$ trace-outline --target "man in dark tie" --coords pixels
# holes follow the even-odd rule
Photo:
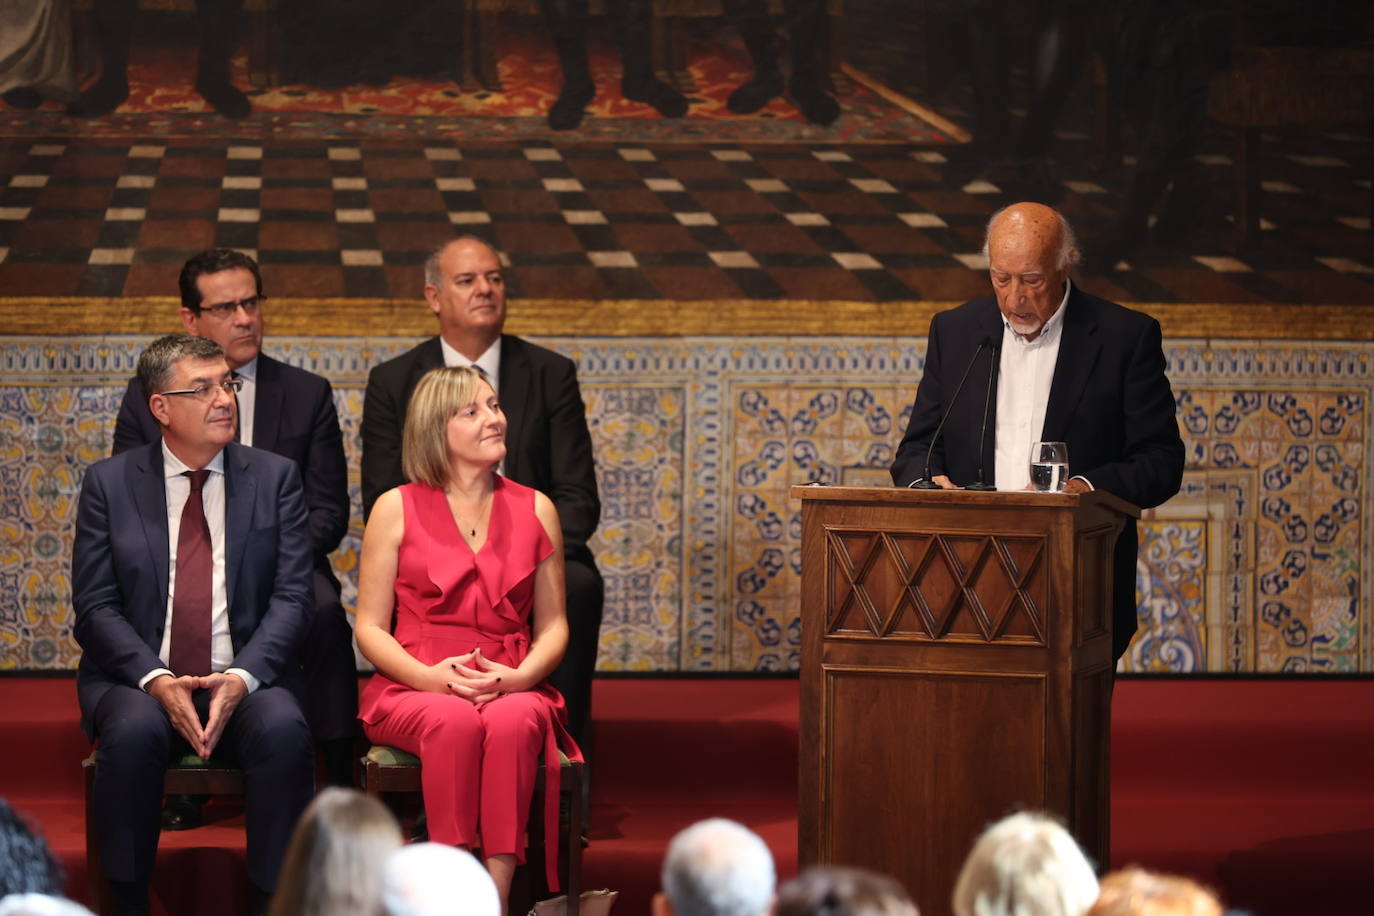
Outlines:
[[[220,757],[244,769],[249,874],[255,910],[262,910],[275,885],[290,831],[313,792],[313,761],[310,731],[289,682],[300,677],[296,657],[313,615],[310,532],[300,474],[292,461],[234,443],[236,387],[221,347],[208,338],[171,334],[152,343],[139,358],[138,377],[162,432],[160,440],[97,463],[86,470],[78,506],[72,564],[74,635],[83,650],[76,678],[84,732],[100,743],[91,812],[116,915],[149,913],[148,884],[156,855],[163,774],[170,761],[189,750],[202,758]]]
[[[507,453],[499,472],[517,482],[544,492],[555,504],[564,536],[569,646],[562,662],[549,679],[567,701],[569,731],[584,748],[604,597],[603,582],[587,543],[598,525],[600,508],[591,441],[573,362],[562,355],[502,332],[506,313],[505,279],[499,256],[487,243],[466,235],[444,244],[426,260],[424,294],[439,323],[440,334],[371,370],[365,395],[362,424],[362,488],[365,517],[380,494],[407,481],[401,463],[402,428],[412,392],[426,371],[447,365],[476,366],[491,380],[508,421]]]
[[[303,481],[313,550],[313,590],[315,613],[300,655],[304,670],[302,703],[321,751],[326,781],[334,785],[352,785],[357,706],[357,679],[351,629],[340,599],[340,586],[328,558],[346,533],[350,514],[346,461],[332,389],[327,379],[262,354],[265,299],[257,263],[245,254],[228,249],[210,249],[190,257],[180,272],[181,320],[186,332],[213,340],[223,348],[230,368],[242,384],[237,396],[239,422],[237,442],[276,453],[297,463]],[[117,454],[158,440],[162,429],[149,410],[149,394],[136,377],[128,383],[115,426],[113,451]],[[183,800],[169,804],[163,826],[173,830],[198,825],[198,809]]]
[[[1179,491],[1185,462],[1157,320],[1088,294],[1068,279],[1078,254],[1071,228],[1059,212],[1038,203],[1017,203],[994,214],[988,225],[985,247],[994,294],[936,315],[930,327],[924,370],[908,426],[890,472],[896,484],[903,487],[927,478],[945,489],[966,486],[980,479],[1006,491],[1028,487],[1031,444],[1038,440],[1067,442],[1070,475],[1066,491],[1106,490],[1144,509],[1159,505]],[[1118,538],[1114,560],[1114,658],[1123,655],[1137,627],[1135,600],[1136,526],[1129,523]],[[970,385],[956,401],[954,392],[967,371]],[[934,434],[944,416],[949,415],[937,440]]]

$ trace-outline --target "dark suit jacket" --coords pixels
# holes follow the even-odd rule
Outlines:
[[[347,533],[350,511],[346,463],[339,423],[330,383],[320,376],[260,354],[258,361],[253,437],[253,445],[297,462],[302,478],[316,563],[338,587],[327,557]],[[161,428],[148,409],[148,399],[137,379],[130,379],[115,424],[113,453],[117,454],[141,445],[161,441]]]
[[[1185,450],[1177,427],[1175,402],[1167,377],[1159,323],[1152,318],[1083,292],[1075,285],[1069,295],[1041,439],[1067,443],[1071,473],[1142,508],[1158,506],[1179,491]],[[925,460],[931,437],[979,343],[989,336],[1000,342],[1004,323],[994,297],[985,297],[937,315],[931,323],[924,374],[918,388],[910,422],[891,469],[894,482],[902,487],[925,475]],[[976,480],[979,464],[979,441],[990,354],[981,354],[936,443],[930,463],[931,476],[945,474],[961,487]],[[1114,604],[1117,647],[1123,649],[1136,628],[1134,591],[1137,536],[1134,524],[1126,527],[1116,545]],[[995,429],[991,419],[981,461],[988,481],[995,477]]]
[[[505,475],[515,481],[542,491],[553,501],[559,514],[567,557],[591,564],[592,558],[587,543],[599,523],[600,508],[591,441],[573,362],[562,355],[510,335],[501,336],[500,403],[508,421]],[[362,423],[362,490],[365,518],[382,492],[407,482],[402,467],[402,433],[408,401],[423,374],[444,364],[440,339],[436,336],[371,370],[365,396]]]
[[[165,626],[170,558],[161,438],[156,443],[95,463],[85,473],[78,507],[71,568],[76,639],[83,651],[76,678],[84,728],[91,738],[90,715],[113,684],[134,685],[151,670],[164,666],[157,656]],[[224,451],[225,493],[226,584],[234,666],[243,668],[267,685],[282,683],[297,668],[294,659],[314,615],[310,538],[302,486],[295,464],[276,455],[230,443]]]

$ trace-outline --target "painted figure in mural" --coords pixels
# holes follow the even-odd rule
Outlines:
[[[1158,506],[1179,491],[1185,458],[1157,320],[1083,292],[1068,277],[1078,255],[1071,227],[1058,212],[1040,204],[1022,202],[996,212],[988,224],[985,246],[994,294],[935,315],[930,328],[924,369],[908,426],[890,472],[896,485],[908,486],[926,478],[947,489],[985,482],[1004,490],[1024,489],[1028,483],[1031,444],[1039,440],[1067,442],[1071,478],[1064,487],[1069,492],[1104,489],[1142,508]],[[1121,657],[1137,627],[1135,601],[1136,527],[1128,524],[1115,544],[1113,656]],[[954,401],[955,388],[971,367],[973,388]],[[937,441],[932,437],[945,414],[949,416]]]
[[[589,68],[587,34],[588,0],[540,0],[559,60],[563,77],[563,86],[548,115],[549,126],[555,130],[570,130],[580,125],[585,107],[595,97],[595,85]],[[622,93],[626,99],[649,104],[665,117],[682,117],[688,110],[688,101],[680,92],[657,79],[653,71],[651,28],[653,15],[651,0],[607,0],[608,19],[614,23],[622,57]]]
[[[291,682],[301,680],[298,652],[309,631],[313,611],[309,520],[299,471],[293,461],[235,443],[237,383],[217,342],[182,333],[155,340],[139,358],[138,375],[163,434],[157,441],[93,464],[85,473],[78,506],[72,555],[73,633],[83,652],[76,677],[84,733],[99,745],[91,812],[105,877],[110,880],[115,916],[149,913],[148,886],[159,838],[159,807],[167,765],[189,751],[203,758],[222,757],[245,770],[247,859],[255,912],[261,912],[274,888],[293,826],[314,792],[311,734]]]
[[[826,89],[824,53],[827,43],[825,0],[787,0],[784,6],[791,56],[791,73],[785,84],[779,65],[777,31],[767,8],[767,0],[731,0],[725,4],[726,14],[737,27],[751,56],[754,72],[750,80],[733,91],[726,102],[730,110],[739,114],[755,113],[784,92],[784,85],[795,106],[812,122],[824,125],[832,124],[840,115],[840,106]]]
[[[237,395],[239,423],[236,441],[289,458],[297,464],[303,479],[313,549],[315,613],[300,656],[305,675],[300,700],[319,746],[329,784],[352,786],[357,733],[357,674],[350,626],[340,598],[340,585],[328,558],[347,532],[350,511],[345,454],[331,386],[327,379],[262,354],[265,297],[258,265],[251,257],[230,249],[208,249],[189,258],[179,276],[182,323],[187,332],[210,339],[223,346],[229,366],[242,385]],[[162,433],[148,406],[148,394],[137,377],[128,382],[115,426],[113,451],[117,454],[156,441]],[[185,829],[199,825],[199,809],[180,798],[170,802],[164,817],[166,829]]]
[[[541,804],[549,888],[557,889],[560,753],[581,761],[580,751],[567,733],[563,698],[547,681],[568,645],[561,521],[549,497],[496,472],[505,456],[507,421],[492,386],[475,366],[433,368],[421,378],[410,399],[403,430],[403,468],[410,482],[382,493],[374,503],[365,532],[360,566],[357,633],[359,648],[378,670],[362,692],[360,714],[368,739],[416,754],[422,761],[422,791],[430,837],[436,842],[480,852],[504,903],[516,866],[526,858],[526,827],[541,756],[545,782]]]
[[[562,663],[548,680],[567,699],[569,730],[579,743],[586,738],[605,587],[587,543],[599,523],[600,506],[592,446],[573,361],[502,331],[506,315],[506,283],[498,253],[483,241],[466,235],[440,246],[426,259],[424,295],[439,324],[439,335],[374,368],[369,375],[362,416],[362,493],[365,517],[382,493],[407,481],[402,462],[402,429],[413,391],[426,371],[442,366],[477,366],[494,387],[507,418],[506,455],[498,470],[505,477],[548,494],[559,514],[566,562],[567,613],[571,641]]]

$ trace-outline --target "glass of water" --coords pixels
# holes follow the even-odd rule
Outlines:
[[[1068,476],[1068,458],[1067,445],[1063,442],[1042,441],[1033,443],[1030,460],[1030,474],[1031,490],[1050,492],[1061,491]]]

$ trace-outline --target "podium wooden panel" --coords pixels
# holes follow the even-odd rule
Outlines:
[[[1048,810],[1060,816],[1095,861],[1108,862],[1112,559],[1116,536],[1140,511],[1114,496],[798,486],[791,493],[802,502],[802,620],[799,862],[868,866],[903,881],[925,916],[948,913],[956,873],[977,835],[988,823],[1016,809]]]

